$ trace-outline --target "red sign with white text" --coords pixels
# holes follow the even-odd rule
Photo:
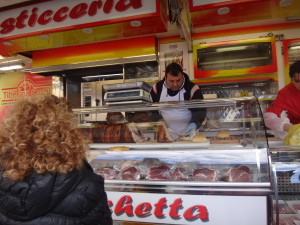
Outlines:
[[[28,36],[30,34],[46,33],[84,27],[116,23],[117,22],[122,22],[127,20],[140,19],[157,13],[157,5],[159,1],[155,0],[83,0],[62,1],[54,0],[11,10],[1,12],[0,17],[0,38]]]
[[[201,224],[212,225],[228,224],[233,225],[251,225],[256,224],[263,225],[267,225],[267,203],[266,196],[230,196],[208,195],[196,195],[147,193],[135,193],[113,192],[107,191],[109,208],[112,210],[114,220],[171,224],[184,224],[197,225]]]

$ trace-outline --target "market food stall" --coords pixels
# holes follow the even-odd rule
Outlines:
[[[212,225],[223,224],[270,224],[272,220],[272,176],[265,132],[259,106],[255,98],[251,97],[171,103],[148,103],[136,105],[119,105],[74,109],[79,119],[79,123],[86,121],[82,120],[86,114],[99,114],[106,113],[112,115],[120,113],[124,116],[125,120],[115,120],[112,124],[108,117],[103,121],[90,124],[80,124],[83,133],[92,141],[91,148],[91,164],[95,172],[105,177],[105,186],[114,220],[122,222],[131,221],[150,223],[177,224],[199,224],[203,223]],[[207,108],[219,111],[219,117],[215,122],[220,124],[220,129],[213,129],[204,124],[198,129],[195,136],[187,134],[181,135],[175,139],[167,128],[165,122],[152,116],[163,110],[179,109],[184,110]],[[141,122],[139,114],[144,114],[143,118],[149,115],[148,122]]]

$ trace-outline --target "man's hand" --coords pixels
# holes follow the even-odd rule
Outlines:
[[[196,129],[197,127],[195,123],[190,123],[186,129],[185,132],[187,133],[191,131],[192,129]]]
[[[283,130],[288,132],[289,130],[292,126],[292,124],[286,123],[283,125]]]

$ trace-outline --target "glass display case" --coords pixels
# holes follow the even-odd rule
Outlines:
[[[277,224],[287,225],[292,224],[300,224],[300,159],[300,146],[288,146],[279,145],[272,147],[271,146],[270,150],[272,161],[272,165],[276,181],[275,197],[273,202],[274,206],[273,208],[275,221],[277,221],[276,225]]]
[[[228,98],[209,100],[197,100],[189,101],[108,106],[74,109],[74,113],[78,115],[79,126],[82,132],[91,142],[90,161],[95,172],[105,178],[105,186],[114,220],[124,224],[128,221],[161,224],[200,224],[204,222],[209,225],[229,224],[240,225],[257,224],[264,225],[271,224],[273,219],[272,179],[265,131],[260,108],[257,99],[253,97]],[[202,122],[198,127],[190,132],[186,132],[171,126],[163,116],[167,112],[173,114],[185,112],[190,112],[193,118],[198,116]],[[86,121],[86,114],[94,114],[100,118],[96,121]]]

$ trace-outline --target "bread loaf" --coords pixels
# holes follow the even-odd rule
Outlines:
[[[192,142],[203,143],[208,141],[205,135],[202,134],[198,134],[192,137]]]
[[[220,131],[217,133],[217,137],[220,138],[226,138],[230,137],[230,133],[227,131]]]

